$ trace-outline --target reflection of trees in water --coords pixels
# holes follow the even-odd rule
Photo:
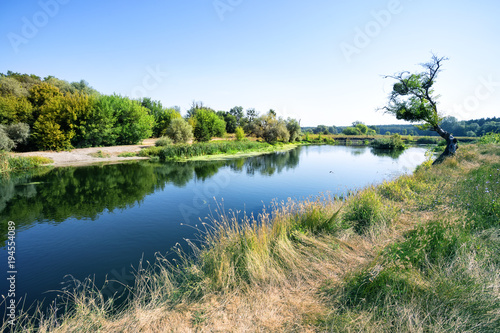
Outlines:
[[[383,157],[385,156],[390,157],[393,159],[398,159],[404,152],[404,150],[397,150],[383,149],[371,148],[371,153],[376,156]]]
[[[300,148],[294,150],[249,158],[223,161],[196,161],[181,163],[167,163],[163,164],[144,162],[111,165],[46,169],[42,171],[3,179],[0,183],[0,246],[4,246],[7,233],[7,224],[9,220],[15,221],[17,228],[27,227],[37,222],[61,222],[69,218],[81,219],[86,218],[94,220],[106,209],[111,212],[117,209],[126,209],[143,200],[146,196],[164,188],[168,183],[182,188],[194,178],[204,181],[216,175],[221,167],[229,167],[236,171],[245,169],[250,175],[258,172],[264,175],[272,175],[297,166],[299,161]]]
[[[358,156],[364,154],[366,152],[366,148],[364,147],[353,147],[348,151],[354,156]]]
[[[302,146],[292,150],[270,154],[258,156],[244,160],[244,164],[235,162],[230,168],[237,170],[242,170],[246,167],[246,173],[252,175],[258,172],[263,175],[270,176],[276,173],[280,173],[284,170],[292,169],[297,167],[299,163],[299,158]]]

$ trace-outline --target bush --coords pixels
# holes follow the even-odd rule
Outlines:
[[[487,133],[479,139],[478,143],[481,144],[500,144],[500,133]]]
[[[168,137],[161,137],[155,142],[155,146],[159,147],[163,146],[167,146],[172,144],[174,142]]]
[[[343,129],[342,133],[346,135],[361,135],[361,131],[357,128],[355,127],[347,127]]]
[[[245,137],[245,135],[244,131],[242,127],[237,127],[235,131],[236,136],[236,140],[238,141],[242,141]]]
[[[174,143],[186,143],[193,138],[193,129],[191,125],[187,123],[184,119],[180,118],[172,119],[172,120],[169,126],[166,131],[166,135],[173,140]]]
[[[5,129],[6,127],[2,125],[0,125],[0,151],[11,151],[15,146],[15,145],[14,141],[10,138]]]
[[[359,193],[348,201],[347,207],[343,219],[347,222],[351,222],[355,231],[359,234],[363,234],[367,232],[370,227],[376,224],[379,224],[385,220],[384,206],[378,195],[372,187]]]
[[[378,138],[374,140],[371,142],[371,146],[378,149],[379,149],[402,150],[406,148],[400,135],[396,133],[391,136],[391,138]]]
[[[24,123],[19,123],[15,124],[12,124],[6,127],[5,131],[9,137],[16,145],[26,143],[28,139],[30,133],[30,129],[28,124]]]

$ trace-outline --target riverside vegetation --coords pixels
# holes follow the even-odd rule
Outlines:
[[[431,160],[424,163],[411,175],[405,175],[375,187],[369,187],[343,198],[332,198],[327,195],[300,201],[276,202],[257,216],[239,216],[236,212],[226,211],[220,202],[212,215],[200,223],[199,240],[187,240],[193,251],[189,256],[179,246],[172,249],[177,255],[173,261],[161,256],[151,267],[140,267],[136,273],[136,286],[130,289],[129,302],[116,309],[112,299],[106,299],[89,279],[85,287],[73,292],[65,292],[67,303],[65,312],[33,315],[20,314],[13,330],[20,332],[78,332],[197,331],[240,331],[425,332],[495,332],[500,330],[499,290],[500,276],[500,176],[500,147],[493,136],[482,144],[461,146],[455,156],[434,167]],[[4,324],[4,331],[11,328]]]

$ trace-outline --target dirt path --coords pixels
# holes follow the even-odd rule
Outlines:
[[[53,166],[73,166],[86,165],[96,163],[103,163],[121,162],[130,160],[147,159],[146,157],[140,157],[136,156],[132,157],[119,157],[120,154],[129,152],[134,153],[138,152],[142,149],[147,147],[154,146],[156,139],[145,139],[142,144],[138,145],[113,146],[109,147],[98,147],[74,149],[70,151],[63,151],[59,152],[51,151],[40,151],[20,153],[16,153],[15,155],[22,156],[41,156],[50,158],[54,161]],[[92,154],[97,154],[100,150],[105,157],[100,157],[92,156]]]

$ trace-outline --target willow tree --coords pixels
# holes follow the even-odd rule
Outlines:
[[[439,57],[433,55],[430,62],[421,65],[425,70],[419,73],[412,73],[404,71],[397,74],[384,76],[386,78],[391,78],[395,80],[392,91],[389,96],[389,100],[388,105],[382,108],[387,113],[395,115],[397,119],[405,120],[413,123],[415,122],[424,123],[415,126],[422,130],[429,130],[436,131],[441,137],[445,139],[447,144],[445,150],[436,160],[434,164],[442,162],[446,157],[454,155],[458,148],[457,139],[450,133],[443,129],[440,125],[443,119],[439,114],[437,108],[437,100],[439,96],[434,93],[433,86],[440,71],[442,66],[442,62],[449,59],[443,57]]]

